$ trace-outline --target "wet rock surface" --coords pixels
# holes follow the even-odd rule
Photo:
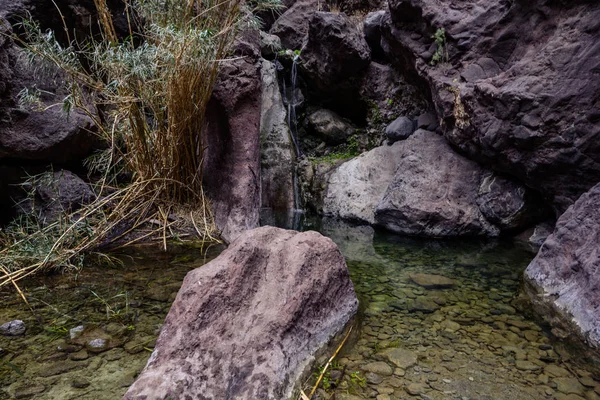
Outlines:
[[[333,242],[315,232],[300,233],[271,227],[264,227],[244,233],[214,261],[188,274],[165,322],[153,353],[146,367],[123,399],[131,399],[149,396],[156,398],[180,397],[285,399],[291,396],[296,383],[317,352],[327,345],[334,335],[339,334],[355,313],[358,305],[343,257]]]
[[[261,136],[260,140],[261,172],[261,208],[268,208],[281,211],[294,210],[294,201],[293,172],[295,157],[290,130],[287,124],[287,113],[283,104],[277,77],[276,65],[263,59],[261,68],[262,84],[261,109]]]
[[[591,348],[587,355],[598,360],[600,347],[600,318],[598,307],[600,300],[597,294],[600,287],[600,254],[598,248],[600,241],[600,215],[597,210],[600,199],[600,185],[597,185],[579,198],[558,220],[554,231],[543,244],[538,254],[525,271],[526,287],[537,311],[551,324],[559,335],[572,338],[576,337]]]

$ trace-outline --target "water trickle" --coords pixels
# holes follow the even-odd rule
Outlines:
[[[293,145],[296,158],[296,162],[302,155],[298,142],[298,133],[296,107],[301,103],[297,95],[297,68],[299,60],[299,55],[295,55],[292,60],[292,63],[290,79],[290,89],[289,93],[286,86],[286,78],[283,79],[283,92],[287,105],[287,122],[289,127],[291,140]],[[299,226],[301,214],[305,212],[301,209],[300,191],[298,182],[297,165],[293,170],[293,184],[294,206],[292,222],[292,228],[295,229]]]
[[[284,92],[287,98],[288,112],[288,125],[290,129],[291,139],[293,143],[296,156],[298,158],[302,155],[298,144],[297,137],[297,121],[296,108],[298,105],[298,100],[296,95],[297,73],[297,67],[299,56],[295,55],[293,59],[291,71],[291,90],[288,98],[288,94],[285,91],[285,78],[284,81]]]

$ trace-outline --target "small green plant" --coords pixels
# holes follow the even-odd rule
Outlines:
[[[393,104],[393,99],[388,99],[387,98],[386,103],[388,106],[392,106]]]
[[[444,28],[438,28],[435,33],[432,37],[434,40],[437,47],[436,51],[432,57],[431,65],[439,64],[443,62],[448,62],[449,58],[446,39],[445,30]]]
[[[350,374],[350,384],[355,387],[365,388],[367,385],[366,378],[361,376],[360,377],[360,372],[356,371]]]

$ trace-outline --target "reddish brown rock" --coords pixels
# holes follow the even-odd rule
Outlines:
[[[235,55],[240,57],[222,64],[209,106],[207,110],[206,149],[204,153],[204,184],[213,203],[215,221],[223,239],[230,243],[243,231],[257,227],[259,222],[260,192],[260,126],[261,104],[260,43],[258,31],[246,33],[236,46]]]
[[[314,359],[315,354],[345,327],[357,310],[357,300],[343,256],[332,241],[315,232],[300,233],[272,227],[262,227],[243,234],[216,259],[204,266],[188,273],[167,318],[148,364],[123,399],[266,399],[281,400],[291,398],[293,388]]]

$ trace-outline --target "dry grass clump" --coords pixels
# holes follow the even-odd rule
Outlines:
[[[205,112],[219,68],[239,31],[258,24],[248,6],[258,9],[278,6],[276,0],[245,2],[241,0],[126,0],[126,11],[130,28],[129,37],[119,41],[105,0],[95,0],[102,32],[102,40],[90,40],[85,43],[60,44],[52,32],[42,32],[37,24],[32,20],[22,22],[25,40],[17,38],[32,62],[40,70],[58,68],[62,73],[69,91],[62,104],[67,114],[75,107],[94,120],[102,137],[110,144],[108,149],[87,160],[88,169],[102,176],[94,186],[97,200],[74,213],[67,213],[59,221],[43,226],[32,220],[22,219],[0,234],[0,287],[15,282],[43,269],[80,267],[83,256],[106,244],[121,240],[142,226],[154,226],[147,232],[131,240],[152,236],[162,238],[164,247],[175,223],[169,216],[175,208],[187,207],[194,229],[202,240],[215,240],[215,229],[209,204],[202,191],[202,169],[205,146],[202,133]],[[124,188],[115,178],[125,171],[133,178]],[[31,92],[24,92],[24,99],[31,101]]]

